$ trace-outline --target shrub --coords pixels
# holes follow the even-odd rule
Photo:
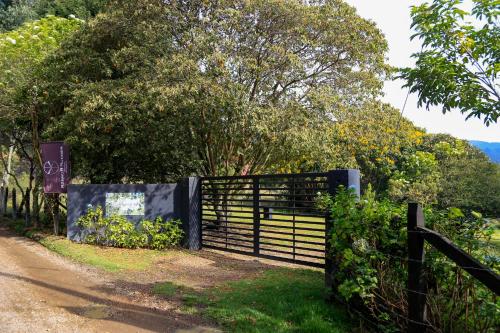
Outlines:
[[[160,217],[158,217],[153,221],[146,220],[142,221],[141,227],[148,239],[148,243],[150,248],[160,250],[179,244],[183,236],[183,232],[181,228],[181,222],[178,220],[173,220],[165,221]]]
[[[375,194],[369,189],[359,201],[351,190],[341,189],[334,198],[323,196],[318,197],[318,205],[329,208],[334,222],[334,227],[328,241],[331,245],[330,255],[336,268],[332,276],[338,295],[349,303],[360,305],[379,321],[383,331],[389,332],[406,330],[407,305],[406,295],[407,261],[406,205],[393,203],[387,200],[375,200]],[[500,305],[493,294],[476,280],[445,258],[439,251],[427,245],[425,267],[429,290],[427,299],[429,324],[438,332],[493,332],[500,323],[499,319]],[[447,236],[463,249],[495,270],[499,268],[498,253],[490,247],[492,229],[488,222],[477,213],[465,214],[457,208],[450,208],[446,210],[436,210],[426,207],[425,212],[427,226]]]
[[[159,250],[179,245],[184,233],[181,228],[181,222],[177,220],[164,221],[161,217],[157,217],[154,221],[144,220],[140,222],[140,227],[136,229],[135,225],[123,216],[113,215],[109,217],[104,217],[102,207],[98,206],[94,209],[89,209],[86,214],[82,216],[78,219],[77,224],[82,230],[82,241],[89,244],[120,247],[125,248],[137,248],[142,247],[155,249]]]

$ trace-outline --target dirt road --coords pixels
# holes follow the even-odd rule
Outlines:
[[[125,296],[114,291],[112,283],[95,271],[82,269],[82,267],[52,253],[37,243],[15,235],[0,226],[0,332],[6,332],[137,332],[216,332],[216,330],[205,326],[200,318],[184,314],[174,309],[156,309],[135,303]]]

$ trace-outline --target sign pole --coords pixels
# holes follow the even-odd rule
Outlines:
[[[55,235],[59,235],[59,231],[60,219],[59,212],[60,194],[58,193],[54,193],[54,233]]]

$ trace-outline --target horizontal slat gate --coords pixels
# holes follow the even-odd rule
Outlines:
[[[325,251],[325,212],[317,209],[315,203],[318,192],[328,192],[327,173],[306,173],[304,174],[245,176],[235,177],[206,177],[201,179],[202,221],[202,241],[203,247],[233,252],[318,267],[324,267]]]

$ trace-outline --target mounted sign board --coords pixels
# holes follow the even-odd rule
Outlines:
[[[42,143],[41,145],[42,167],[44,179],[44,184],[43,188],[45,193],[67,193],[67,186],[70,180],[69,148],[70,147],[63,142],[50,142],[46,143]]]
[[[145,216],[145,197],[144,193],[140,192],[134,193],[106,193],[105,198],[105,215],[108,216],[114,215],[131,216]]]

